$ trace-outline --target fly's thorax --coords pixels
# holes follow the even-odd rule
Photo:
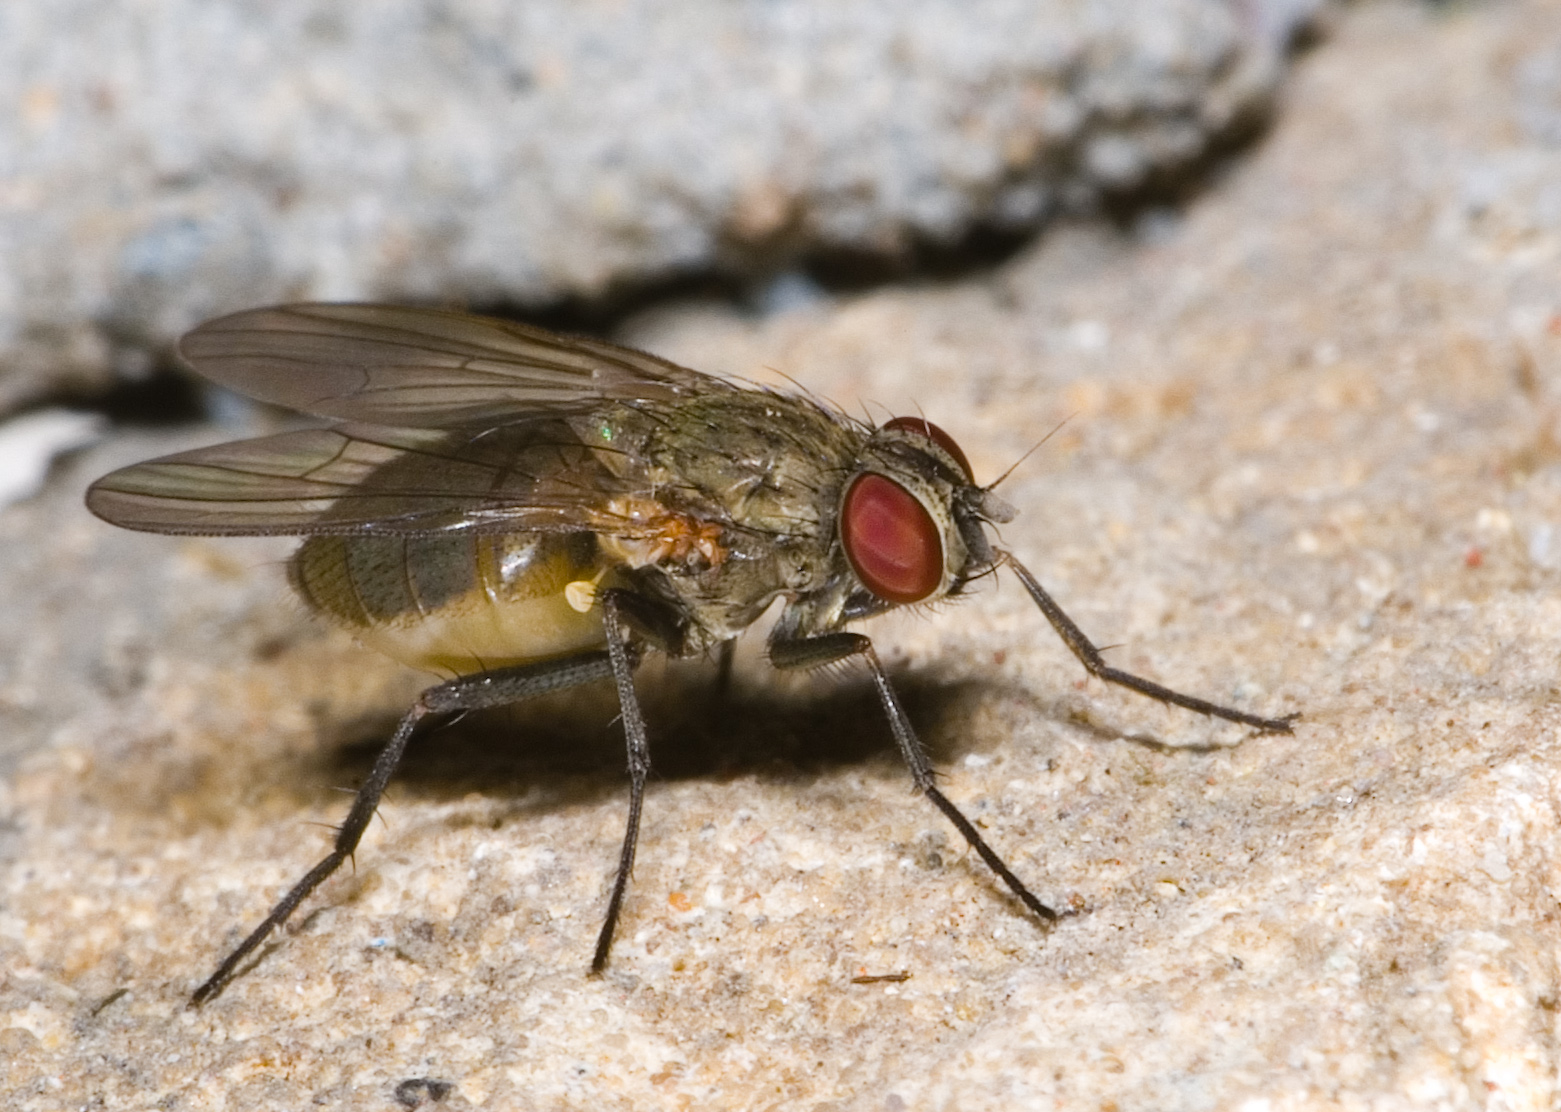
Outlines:
[[[847,613],[848,606],[854,596],[860,595],[862,589],[848,567],[839,567],[829,579],[813,590],[793,598],[784,607],[772,636],[787,639],[805,638],[838,631],[850,620]]]
[[[831,570],[828,547],[809,540],[788,540],[776,541],[768,554],[773,571],[773,577],[787,594],[795,595],[814,590],[826,580]]]
[[[693,398],[665,414],[656,434],[646,444],[649,478],[657,487],[687,497],[738,528],[768,537],[827,540],[832,531],[836,493],[866,435],[858,426],[804,398],[751,390]]]
[[[693,652],[741,633],[777,598],[815,591],[832,575],[835,519],[840,487],[867,437],[866,429],[805,399],[753,390],[733,390],[693,396],[667,407],[609,406],[578,419],[575,425],[619,478],[634,482],[633,493],[612,496],[603,507],[611,526],[601,531],[600,542],[607,559],[621,564],[641,589],[665,601],[686,618],[686,649]]]
[[[626,537],[605,534],[599,539],[606,558],[622,563],[623,573],[636,590],[667,603],[683,620],[683,635],[680,649],[660,645],[666,651],[693,655],[741,634],[778,598],[814,589],[828,574],[827,550],[816,541],[769,537],[729,525],[717,526],[664,510],[652,520],[660,523],[656,530]]]
[[[617,495],[607,500],[604,510],[614,526],[601,536],[600,542],[610,559],[633,569],[655,567],[671,572],[697,573],[723,566],[729,554],[727,530],[721,522],[673,506],[647,494]]]
[[[816,592],[830,577],[832,570],[827,547],[811,539],[748,536],[736,548],[737,555],[723,570],[719,580],[714,579],[691,596],[695,610],[703,622],[727,637],[734,636],[754,623],[777,598],[793,599]]]
[[[376,649],[414,666],[462,674],[562,655],[596,646],[604,639],[594,593],[613,577],[591,533],[556,534],[321,535],[306,539],[289,564],[290,581],[305,603]]]

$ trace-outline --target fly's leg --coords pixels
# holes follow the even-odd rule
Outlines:
[[[1294,721],[1301,715],[1293,714],[1278,718],[1265,718],[1181,693],[1108,665],[1097,648],[1043,588],[1031,573],[1008,553],[1001,556],[1018,577],[1032,598],[1059,636],[1090,674],[1104,681],[1124,687],[1154,699],[1206,715],[1253,727],[1267,733],[1292,734]]]
[[[779,669],[813,668],[857,657],[863,660],[871,675],[896,742],[918,788],[950,821],[987,865],[1034,914],[1047,921],[1058,919],[1058,913],[1034,896],[985,841],[974,826],[937,787],[931,767],[898,696],[892,687],[869,638],[856,633],[838,632],[811,637],[773,639],[769,646],[770,660]]]
[[[730,695],[731,681],[735,656],[736,640],[722,641],[718,649],[717,672],[715,683],[715,694],[718,699],[725,699]]]
[[[632,679],[638,655],[628,638],[631,632],[645,637],[675,656],[682,645],[682,633],[673,616],[653,602],[629,591],[616,588],[602,591],[597,597],[601,603],[612,675],[616,686],[627,749],[630,790],[629,814],[618,868],[591,964],[591,973],[600,974],[605,968],[635,858],[644,790],[650,769],[648,737]]]
[[[348,815],[338,831],[332,851],[311,870],[274,907],[268,916],[220,965],[211,977],[192,993],[191,1003],[197,1007],[216,997],[236,975],[241,964],[294,913],[298,906],[353,854],[418,724],[429,715],[493,708],[631,671],[637,661],[637,653],[615,641],[617,652],[597,651],[557,660],[458,678],[425,690],[399,724],[389,743],[379,754],[366,780],[360,787]]]

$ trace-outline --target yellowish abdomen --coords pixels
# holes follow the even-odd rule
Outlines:
[[[350,631],[367,645],[412,666],[443,673],[462,675],[573,654],[606,645],[599,608],[593,604],[592,586],[613,585],[593,534],[458,535],[419,537],[377,536],[317,536],[306,539],[288,567],[292,584],[307,604]]]

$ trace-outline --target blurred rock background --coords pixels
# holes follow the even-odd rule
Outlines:
[[[601,298],[693,276],[757,284],[805,261],[873,271],[913,268],[919,252],[1033,231],[1050,217],[1154,186],[1172,188],[1214,149],[1242,138],[1268,116],[1290,46],[1322,0],[991,0],[873,3],[610,0],[380,0],[343,6],[326,0],[156,0],[138,4],[68,0],[53,5],[8,5],[0,21],[0,265],[0,409],[142,371],[200,319],[256,303],[306,299],[390,299],[533,308]]]

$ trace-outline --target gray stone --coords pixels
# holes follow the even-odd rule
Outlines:
[[[1017,228],[1182,168],[1266,109],[1281,75],[1284,47],[1324,0],[1043,0],[941,0],[843,5],[820,0],[629,2],[446,0],[341,4],[317,0],[160,0],[150,3],[74,0],[0,10],[0,103],[17,106],[0,124],[0,412],[50,389],[99,383],[110,366],[132,376],[196,321],[225,310],[285,299],[398,299],[533,305],[692,272],[766,273],[802,255],[841,250],[893,256],[916,242],[950,243],[980,224]]]

